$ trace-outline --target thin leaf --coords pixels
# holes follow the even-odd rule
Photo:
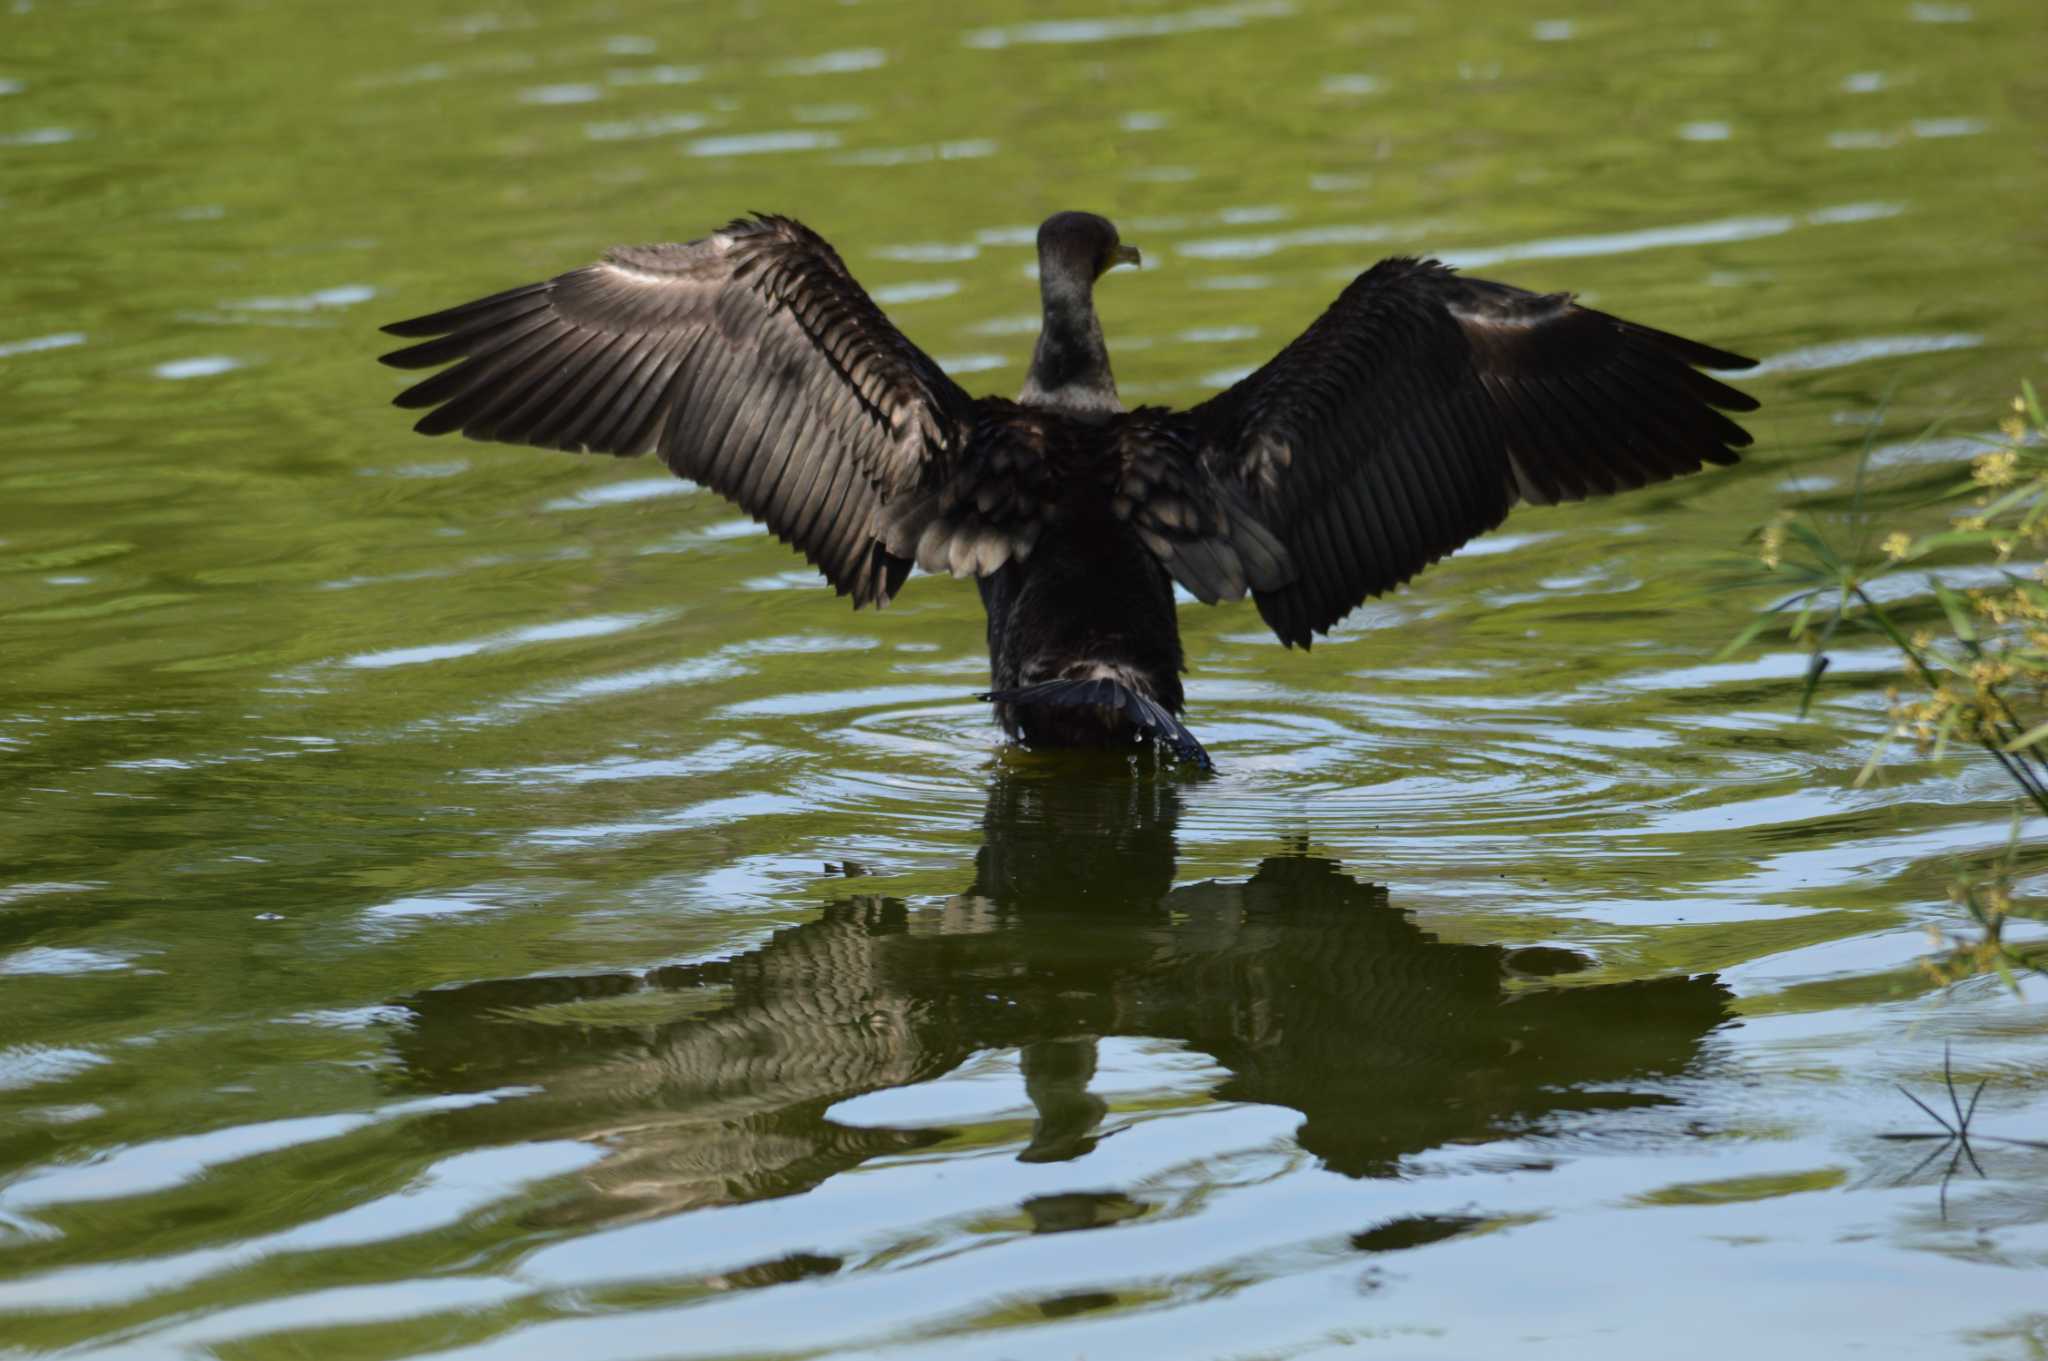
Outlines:
[[[1999,536],[1995,530],[1953,530],[1937,531],[1914,540],[1909,553],[1916,558],[1939,549],[1966,546],[1978,546],[1988,544]]]
[[[1771,611],[1756,614],[1738,634],[1714,654],[1713,661],[1720,662],[1728,660],[1754,642],[1760,634],[1774,622]]]
[[[1929,580],[1936,598],[1943,610],[1957,639],[1970,648],[1973,654],[1980,650],[1980,640],[1973,620],[1963,599],[1942,580],[1930,576]]]
[[[1787,534],[1813,553],[1816,559],[1833,572],[1841,573],[1846,570],[1840,558],[1812,525],[1804,522],[1793,522],[1787,526]]]
[[[1894,741],[1892,731],[1888,730],[1873,746],[1866,760],[1850,784],[1852,788],[1865,788],[1874,780],[1882,757]]]
[[[1823,675],[1830,665],[1832,660],[1824,653],[1816,651],[1809,662],[1798,707],[1798,715],[1803,719],[1808,716],[1813,699]]]
[[[2014,489],[1993,501],[1978,512],[1978,517],[1988,520],[1999,517],[2015,506],[2021,504],[2036,494],[2037,489],[2030,485],[2024,485]]]

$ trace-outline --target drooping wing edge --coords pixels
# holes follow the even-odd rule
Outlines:
[[[972,400],[888,320],[821,236],[793,220],[760,214],[693,242],[614,249],[595,265],[383,328],[397,336],[434,338],[381,357],[400,369],[453,365],[401,392],[394,404],[427,410],[414,428],[430,436],[458,430],[471,438],[625,456],[657,451],[671,469],[724,495],[800,552],[857,605],[888,603],[910,570],[910,560],[887,551],[878,519],[885,504],[942,476],[971,414]]]
[[[1287,585],[1254,591],[1260,612],[1284,643],[1306,646],[1367,597],[1386,591],[1500,521],[1518,498],[1546,504],[1634,488],[1736,460],[1751,436],[1721,412],[1754,410],[1756,401],[1697,370],[1750,367],[1755,361],[1582,307],[1563,294],[1542,295],[1460,275],[1435,262],[1392,258],[1361,274],[1318,320],[1268,364],[1185,415],[1206,466],[1241,495],[1285,549],[1296,570]]]

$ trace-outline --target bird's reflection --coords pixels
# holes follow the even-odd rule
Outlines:
[[[1085,1157],[1101,1134],[1107,1104],[1089,1090],[1101,1036],[1166,1037],[1213,1056],[1230,1074],[1218,1098],[1278,1104],[1302,1112],[1299,1142],[1331,1169],[1353,1177],[1393,1174],[1404,1156],[1535,1128],[1558,1112],[1664,1101],[1641,1087],[1692,1064],[1707,1033],[1728,1018],[1726,991],[1710,976],[1595,986],[1509,988],[1520,967],[1558,973],[1577,957],[1440,941],[1387,900],[1386,892],[1305,851],[1270,856],[1247,882],[1174,886],[1178,792],[1170,782],[1007,773],[992,790],[972,887],[935,909],[857,893],[731,960],[641,972],[483,982],[413,995],[399,1045],[407,1084],[436,1091],[529,1083],[543,1094],[470,1119],[518,1120],[523,1137],[595,1137],[615,1151],[593,1174],[609,1195],[585,1211],[607,1217],[801,1192],[869,1158],[945,1139],[945,1130],[852,1127],[828,1118],[831,1106],[862,1093],[931,1080],[983,1051],[1017,1049],[1035,1123],[1020,1158],[1041,1162]],[[626,1009],[655,1019],[636,1024],[581,1020]],[[1049,1206],[1060,1227],[1080,1211]]]

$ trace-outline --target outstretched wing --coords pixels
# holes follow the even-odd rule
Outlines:
[[[823,239],[792,219],[764,216],[739,220],[697,242],[614,249],[598,264],[383,329],[398,336],[435,338],[381,357],[399,368],[451,367],[401,392],[397,406],[429,409],[414,428],[430,436],[458,430],[473,438],[620,455],[657,451],[674,471],[728,497],[798,550],[857,605],[887,603],[912,566],[884,546],[877,517],[887,499],[920,488],[957,446],[970,398],[890,323]]]
[[[1295,570],[1286,585],[1254,592],[1262,616],[1284,643],[1306,645],[1366,598],[1387,590],[1500,521],[1518,498],[1545,505],[1640,487],[1718,464],[1732,464],[1751,437],[1720,411],[1753,411],[1756,401],[1696,370],[1750,367],[1755,361],[1576,305],[1567,294],[1542,295],[1460,275],[1433,261],[1390,259],[1361,274],[1317,321],[1265,366],[1187,414],[1209,468],[1241,494],[1284,546]]]

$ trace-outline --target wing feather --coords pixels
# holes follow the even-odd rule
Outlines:
[[[1386,591],[1500,521],[1518,498],[1545,504],[1632,489],[1735,460],[1750,435],[1725,413],[1755,410],[1755,400],[1698,369],[1750,367],[1743,356],[1576,305],[1566,294],[1543,295],[1460,275],[1432,261],[1394,259],[1363,273],[1316,322],[1268,364],[1185,415],[1184,429],[1201,447],[1200,461],[1273,540],[1289,565],[1284,583],[1252,586],[1262,615],[1284,642],[1306,646],[1364,599]]]
[[[664,423],[661,406],[677,374],[688,360],[687,352],[676,352],[649,338],[640,343],[651,352],[643,369],[631,381],[631,388],[621,388],[621,398],[629,401],[614,424],[597,423],[587,431],[588,439],[578,439],[578,449],[595,452],[617,450],[631,457],[650,452],[657,446],[659,432]]]
[[[545,319],[521,320],[483,341],[472,338],[464,343],[478,345],[468,362],[429,378],[400,393],[393,404],[408,408],[435,407],[465,395],[496,372],[550,341],[551,335]],[[445,412],[432,412],[416,427],[424,433],[437,434],[456,426],[426,427],[430,417],[438,424],[445,416]],[[426,364],[440,363],[456,356],[452,354],[425,359]],[[413,350],[397,352],[408,360],[427,346],[422,346]]]
[[[550,411],[543,414],[531,431],[528,442],[544,448],[560,448],[563,431],[586,427],[599,413],[593,413],[592,403],[611,386],[632,372],[637,357],[635,338],[628,333],[607,337],[589,352],[579,371]]]
[[[1239,599],[1250,589],[1276,589],[1295,578],[1288,549],[1260,523],[1242,493],[1224,484],[1204,462],[1183,416],[1157,408],[1141,408],[1119,418],[1102,471],[1108,478],[1110,513],[1127,522],[1175,580],[1204,603]]]
[[[478,326],[488,326],[507,312],[545,308],[546,283],[519,286],[441,311],[404,321],[387,324],[382,328],[386,333],[404,337],[440,336]]]
[[[880,545],[882,508],[894,498],[920,496],[945,475],[973,412],[968,396],[890,323],[824,240],[792,219],[763,216],[739,220],[697,242],[614,249],[600,263],[383,328],[421,342],[382,356],[394,368],[448,367],[399,393],[395,403],[424,412],[414,428],[431,436],[458,430],[473,438],[626,456],[656,451],[675,472],[727,496],[801,552],[857,604],[886,603],[910,568]]]

